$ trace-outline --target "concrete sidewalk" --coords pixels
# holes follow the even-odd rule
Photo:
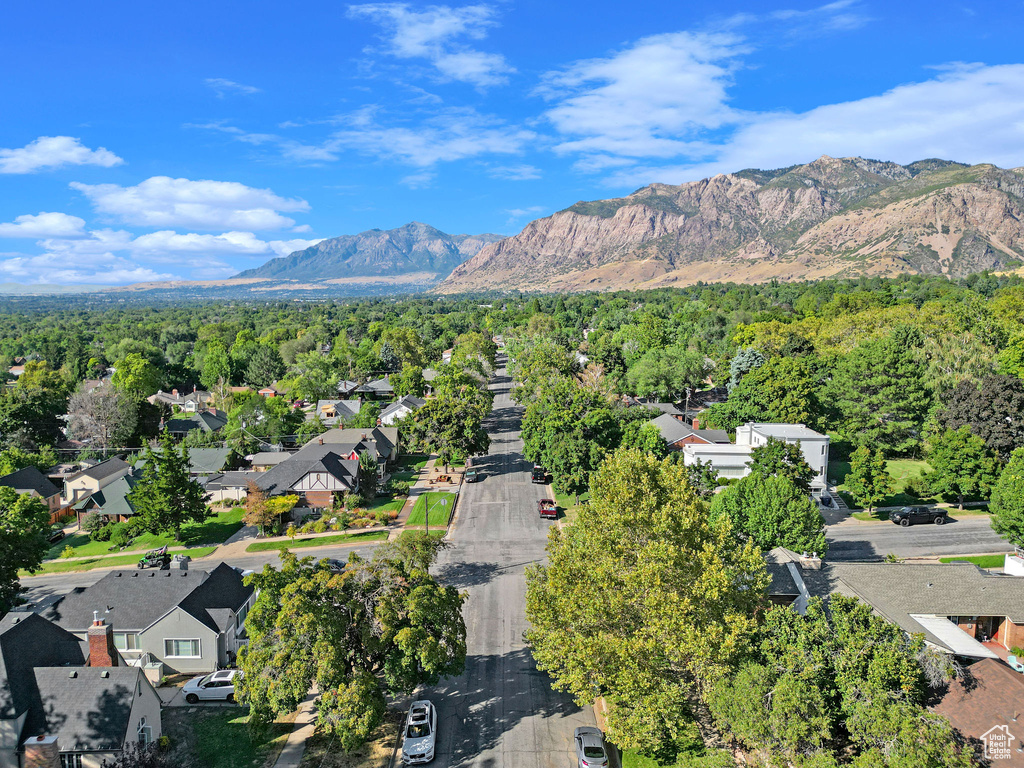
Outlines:
[[[293,725],[293,730],[289,734],[286,742],[274,765],[274,768],[298,768],[302,760],[308,738],[313,734],[315,727],[315,703],[318,693],[310,692],[300,706]]]

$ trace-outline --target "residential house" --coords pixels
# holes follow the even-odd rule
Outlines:
[[[422,373],[425,384],[425,395],[429,397],[433,394],[433,382],[439,375],[438,371],[432,368],[424,368]]]
[[[289,459],[294,454],[284,451],[273,451],[269,452],[260,452],[247,457],[253,470],[257,472],[264,472],[281,463]]]
[[[666,403],[654,401],[642,398],[637,398],[627,395],[622,398],[624,403],[628,406],[645,408],[660,411],[664,414],[668,414],[680,421],[687,422],[685,411],[673,403]]]
[[[416,397],[411,395],[407,395],[402,397],[397,401],[386,406],[380,413],[380,420],[383,425],[390,426],[395,422],[408,416],[416,411],[425,404],[425,400]]]
[[[105,522],[123,522],[135,515],[135,509],[128,497],[137,482],[137,477],[130,473],[106,485],[102,488],[74,505],[78,525],[80,530],[84,519],[87,515],[96,514],[104,518]]]
[[[172,435],[180,439],[193,430],[197,429],[203,432],[208,433],[220,431],[226,426],[228,419],[224,412],[213,409],[209,409],[186,414],[167,420],[164,426]]]
[[[802,424],[764,424],[748,423],[736,429],[736,443],[712,443],[692,442],[682,446],[685,464],[690,465],[699,460],[710,462],[722,478],[738,478],[746,476],[750,471],[748,464],[754,448],[764,445],[771,438],[800,446],[803,456],[814,473],[810,483],[812,496],[819,498],[827,493],[826,473],[828,465],[829,437],[810,429]]]
[[[343,397],[348,397],[355,393],[360,385],[359,382],[351,380],[340,380],[337,385],[337,392]]]
[[[259,395],[265,398],[271,398],[285,394],[273,385],[261,388],[257,392]]]
[[[909,634],[923,634],[926,643],[944,652],[967,658],[1001,658],[1013,646],[1024,646],[1024,577],[985,572],[972,563],[918,564],[878,562],[846,562],[824,563],[814,555],[800,555],[784,548],[775,548],[766,558],[772,583],[769,594],[773,602],[792,605],[801,614],[811,596],[824,598],[837,593],[855,597],[868,604],[878,615],[900,626]]]
[[[204,409],[212,401],[212,393],[194,388],[192,392],[181,392],[177,389],[172,389],[170,393],[159,391],[155,394],[147,398],[150,404],[168,406],[174,410],[189,413],[195,413]]]
[[[223,562],[211,571],[182,569],[112,571],[90,587],[79,587],[45,609],[42,615],[80,638],[86,638],[95,610],[114,626],[113,643],[129,663],[144,663],[148,660],[163,664],[167,673],[207,673],[232,662],[240,646],[246,642],[244,621],[255,600],[254,589],[244,585],[241,572]]]
[[[52,483],[48,477],[41,472],[34,466],[29,466],[4,476],[0,477],[0,486],[5,486],[11,488],[20,494],[26,493],[31,496],[41,498],[46,505],[50,513],[52,523],[59,519],[62,509],[60,489]]]
[[[1020,749],[1024,744],[1024,721],[1019,720],[1024,699],[1024,676],[1000,661],[989,658],[974,662],[961,675],[950,682],[940,701],[931,708],[934,712],[946,718],[965,740],[979,746],[977,758],[983,759],[985,747],[990,747],[991,764],[1006,768],[1024,768],[1024,752]],[[996,757],[997,742],[1001,749]]]
[[[694,429],[670,413],[665,413],[648,422],[658,428],[659,432],[670,448],[680,450],[687,445],[730,445],[728,433],[724,430],[702,429]]]
[[[64,483],[64,491],[62,503],[69,506],[74,505],[130,472],[131,466],[118,457],[114,457],[88,467],[66,479]]]
[[[190,476],[195,479],[212,475],[223,471],[227,466],[232,449],[224,447],[203,447],[201,448],[189,448],[188,453],[190,465]]]
[[[238,501],[245,498],[249,481],[256,481],[260,473],[253,471],[228,471],[213,474],[200,479],[206,492],[210,503],[228,499]],[[282,454],[289,457],[289,454]]]
[[[369,399],[387,399],[394,396],[394,390],[387,374],[383,378],[371,380],[361,385],[354,390],[356,394],[364,396]]]
[[[375,427],[370,429],[364,428],[338,428],[329,430],[307,442],[306,446],[322,442],[341,448],[347,455],[354,455],[356,459],[365,449],[375,456],[383,474],[387,463],[397,460],[399,445],[399,433],[397,427]]]
[[[105,760],[114,759],[130,741],[152,742],[162,736],[160,698],[141,668],[128,666],[113,644],[113,628],[95,615],[83,636],[77,636],[31,612],[13,611],[0,619],[0,768],[43,767],[99,768]]]
[[[319,417],[324,426],[335,426],[349,422],[359,413],[362,403],[362,399],[336,400],[319,400],[314,410],[307,414],[307,419],[312,420]]]

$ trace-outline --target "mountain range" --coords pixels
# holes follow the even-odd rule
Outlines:
[[[355,235],[347,235],[324,240],[310,247],[267,262],[259,267],[243,271],[235,277],[242,279],[263,278],[303,281],[347,280],[354,278],[378,278],[416,275],[420,283],[429,284],[444,278],[457,266],[476,253],[485,245],[501,240],[504,236],[491,234],[475,235],[449,235],[427,224],[412,222],[404,226],[389,230],[372,229]]]
[[[987,269],[1014,269],[1024,261],[1024,169],[1005,170],[989,164],[971,166],[933,158],[904,165],[891,162],[824,156],[808,164],[773,170],[750,169],[679,185],[652,184],[621,198],[580,203],[527,225],[519,234],[490,244],[455,269],[435,290],[448,293],[493,289],[551,291],[635,289],[718,281],[751,282],[908,273],[941,274],[957,277]]]

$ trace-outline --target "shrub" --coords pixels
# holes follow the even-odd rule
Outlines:
[[[99,514],[93,513],[89,513],[82,518],[82,529],[92,535],[94,539],[96,538],[95,534],[106,524],[103,519]],[[96,539],[99,540],[107,540],[105,539]]]
[[[60,554],[60,558],[69,558],[75,556],[75,549],[70,545],[66,545]]]
[[[313,523],[312,527],[313,533],[323,533],[327,531],[328,525],[326,521],[322,518]]]
[[[113,526],[110,537],[110,542],[120,550],[130,545],[134,537],[129,523],[125,522],[116,524]]]
[[[408,481],[396,480],[390,480],[385,489],[386,493],[392,496],[407,496],[411,485]]]
[[[388,510],[381,510],[376,513],[376,522],[380,525],[387,525],[390,519]]]
[[[299,532],[299,530],[294,523],[290,523],[285,531],[285,535],[293,539]]]
[[[399,516],[400,513],[399,510],[392,510],[388,511],[388,516],[390,520],[396,520]]]
[[[916,477],[907,480],[904,486],[903,492],[908,496],[912,498],[919,499],[927,495],[928,491],[925,483],[922,478]]]
[[[1018,658],[1018,660],[1024,658],[1024,647],[1015,646],[1010,649],[1010,652]]]
[[[116,524],[112,523],[105,523],[96,529],[92,534],[92,538],[97,541],[110,541]]]

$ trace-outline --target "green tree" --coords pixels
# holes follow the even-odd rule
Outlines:
[[[805,494],[810,493],[810,485],[815,473],[807,463],[800,445],[769,437],[764,444],[753,448],[748,465],[751,475],[765,478],[774,476],[787,478]]]
[[[633,448],[660,458],[664,457],[669,453],[668,445],[662,436],[660,430],[651,422],[633,421],[623,427],[620,448]]]
[[[268,502],[267,494],[253,480],[247,482],[243,521],[245,525],[257,527],[261,533],[265,533],[267,527],[271,525],[279,516],[277,512],[273,510]]]
[[[1003,469],[998,481],[992,491],[990,503],[992,514],[992,527],[1015,546],[1024,548],[1024,447],[1012,453],[1009,461]]]
[[[379,477],[378,473],[379,469],[378,461],[372,454],[367,451],[363,451],[359,456],[357,477],[358,475],[359,492],[363,497],[368,505],[373,503],[378,491]]]
[[[49,511],[41,499],[27,494],[19,494],[9,487],[0,487],[0,614],[4,614],[16,604],[22,588],[18,579],[20,569],[35,571],[41,563],[49,547],[45,534],[49,527]]]
[[[865,445],[852,452],[850,471],[845,480],[845,485],[856,501],[870,512],[880,501],[894,492],[895,488],[893,479],[887,470],[884,456],[880,448],[873,453]]]
[[[826,395],[836,413],[840,433],[854,444],[880,448],[888,455],[908,455],[920,448],[922,428],[932,401],[924,380],[924,367],[917,353],[922,339],[918,331],[899,328],[889,338],[860,345],[838,363]]]
[[[381,411],[380,404],[372,401],[368,401],[361,404],[359,411],[353,419],[350,427],[371,429],[377,426]]]
[[[437,454],[441,463],[447,468],[455,459],[462,459],[487,452],[490,444],[489,436],[481,424],[490,410],[489,405],[467,398],[438,395],[427,401],[425,405],[415,412],[412,433],[419,442],[429,450]]]
[[[331,359],[322,355],[317,350],[299,354],[293,367],[293,371],[296,375],[294,390],[295,394],[310,402],[337,397],[339,376]]]
[[[969,380],[962,382],[943,397],[944,407],[937,415],[938,424],[945,429],[955,430],[967,425],[971,432],[984,440],[987,446],[1006,461],[1013,450],[1024,445],[1024,381],[1015,376],[991,374],[983,378],[979,386]]]
[[[245,383],[258,389],[269,386],[283,376],[285,372],[285,367],[280,355],[276,349],[264,344],[258,344],[253,350],[245,368],[244,379]]]
[[[238,664],[245,674],[239,687],[239,699],[250,707],[250,723],[257,727],[267,724],[277,715],[295,711],[314,683],[321,694],[317,709],[317,730],[338,739],[343,749],[351,751],[367,740],[384,718],[385,697],[411,693],[418,685],[431,685],[463,670],[466,656],[466,630],[461,611],[465,596],[452,587],[437,584],[427,570],[436,550],[430,543],[388,542],[378,547],[371,561],[351,555],[345,574],[333,576],[324,564],[283,551],[280,571],[268,565],[248,579],[259,595],[246,623],[251,642],[238,653]]]
[[[424,393],[426,384],[423,375],[422,369],[412,364],[404,364],[400,373],[389,378],[395,393],[399,397],[407,395],[412,395],[418,397],[422,397]]]
[[[111,380],[112,385],[132,400],[138,402],[157,392],[161,384],[161,374],[159,369],[148,359],[137,353],[129,353],[115,364],[115,372]]]
[[[656,397],[663,401],[675,402],[683,398],[687,389],[695,387],[707,376],[707,368],[703,353],[680,346],[670,346],[665,348],[654,348],[647,351],[627,372],[626,380],[633,394],[642,397]]]
[[[727,520],[709,521],[704,506],[689,487],[684,467],[627,449],[610,456],[591,479],[591,500],[580,508],[575,523],[564,529],[550,529],[547,566],[532,566],[527,574],[527,637],[539,668],[551,674],[556,688],[570,692],[580,705],[588,705],[599,694],[610,704],[607,734],[619,747],[672,752],[703,747],[692,713],[700,689],[725,671],[737,651],[756,631],[755,610],[762,602],[767,581],[764,562],[754,547],[738,542]]]
[[[751,371],[766,364],[766,359],[762,353],[752,347],[740,348],[730,362],[730,378],[728,384],[729,391],[738,386],[743,377]]]
[[[719,484],[719,473],[714,467],[712,462],[698,459],[685,467],[690,486],[700,498],[706,500],[713,497]],[[679,453],[677,457],[682,458],[683,454]]]
[[[45,475],[58,463],[55,450],[50,446],[42,446],[37,453],[14,447],[0,451],[0,476],[9,474],[30,466],[34,466]]]
[[[64,416],[67,412],[68,390],[65,380],[44,361],[30,361],[25,364],[25,371],[15,384],[0,394],[0,432],[8,445],[34,450],[42,446],[54,444],[63,438]]]
[[[207,344],[200,373],[200,381],[205,389],[219,394],[222,400],[231,379],[232,370],[231,361],[227,346],[217,338]]]
[[[999,473],[998,459],[988,448],[982,439],[972,434],[967,426],[955,430],[947,430],[939,435],[932,445],[927,459],[933,470],[924,477],[932,493],[957,497],[958,506],[962,510],[964,497],[971,494],[986,495],[996,483]]]
[[[714,518],[726,517],[731,521],[733,529],[764,551],[781,546],[799,552],[815,552],[824,557],[828,546],[824,531],[825,521],[815,502],[789,478],[784,476],[766,476],[751,474],[713,497],[711,513]]]
[[[187,449],[183,446],[177,447],[169,433],[165,431],[160,437],[160,451],[155,451],[147,445],[144,454],[145,464],[140,478],[127,496],[146,531],[156,534],[173,534],[177,540],[181,540],[182,527],[188,523],[200,523],[208,517],[210,512],[205,500],[205,493],[202,487],[189,476],[190,464]]]
[[[1024,335],[1018,335],[1011,339],[1007,346],[997,355],[998,363],[998,369],[1000,373],[1015,376],[1018,378],[1024,378]]]
[[[737,385],[733,387],[726,402],[713,404],[702,416],[702,421],[710,427],[732,430],[747,422],[764,423],[790,423],[817,424],[820,418],[820,408],[817,401],[818,382],[809,360],[802,358],[775,357],[744,375]]]

